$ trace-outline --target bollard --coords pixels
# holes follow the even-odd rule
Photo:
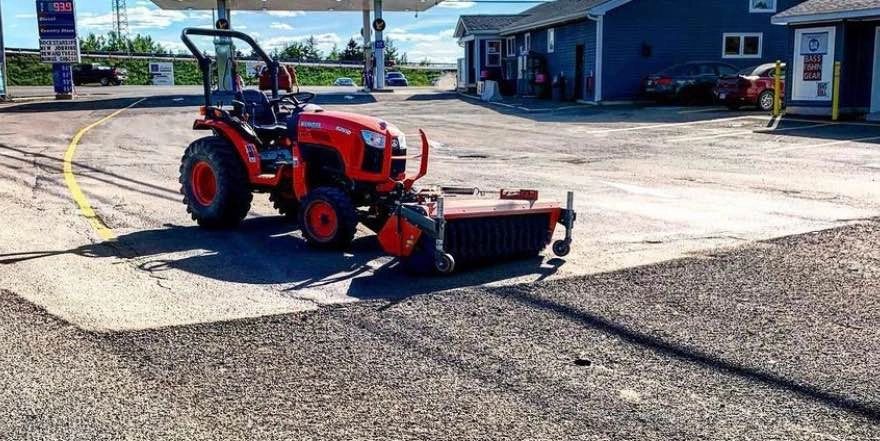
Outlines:
[[[777,59],[775,67],[774,97],[773,112],[773,116],[777,117],[781,116],[782,90],[782,82],[781,78],[782,70],[782,62]]]
[[[833,87],[832,110],[832,120],[836,122],[839,118],[840,102],[840,85],[841,63],[840,61],[836,61],[834,66]]]

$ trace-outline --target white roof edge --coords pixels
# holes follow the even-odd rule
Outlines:
[[[594,15],[603,15],[612,10],[619,7],[625,5],[633,0],[610,0],[606,2],[599,5],[595,6],[589,10],[589,14]]]
[[[562,23],[574,20],[587,18],[586,14],[582,13],[578,13],[560,17],[558,17],[530,24],[525,26],[511,27],[501,29],[499,33],[501,35],[506,35],[534,29],[555,24]]]
[[[805,14],[782,17],[775,16],[771,18],[771,23],[779,25],[786,25],[804,23],[835,21],[856,18],[880,17],[880,8],[870,8],[851,11],[824,13]]]

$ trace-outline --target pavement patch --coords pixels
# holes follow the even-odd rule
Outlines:
[[[124,108],[117,110],[103,118],[79,130],[72,139],[64,155],[63,164],[63,173],[65,182],[72,198],[76,203],[83,217],[87,219],[102,240],[110,240],[115,237],[112,231],[95,212],[91,204],[81,189],[76,179],[73,169],[73,160],[78,146],[83,136],[94,128],[106,122],[127,110],[146,100],[146,98],[142,98]]]

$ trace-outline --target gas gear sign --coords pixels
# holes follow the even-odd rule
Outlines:
[[[794,54],[794,67],[792,99],[804,101],[830,101],[832,97],[830,86],[833,77],[835,45],[835,30],[832,26],[825,28],[801,29],[796,30]]]

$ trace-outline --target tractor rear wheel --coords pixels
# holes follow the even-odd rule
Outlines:
[[[269,199],[275,209],[282,215],[291,220],[296,220],[300,209],[300,204],[294,195],[285,193],[277,189],[275,189],[270,192]]]
[[[194,141],[186,150],[181,160],[180,173],[181,192],[184,196],[183,200],[193,220],[197,221],[200,226],[208,228],[229,228],[237,226],[248,214],[253,196],[250,190],[247,173],[238,155],[231,144],[221,137],[211,136]]]
[[[350,197],[342,190],[332,187],[320,187],[313,190],[303,199],[300,211],[300,223],[303,235],[310,245],[326,249],[341,249],[350,245],[356,232],[358,221],[357,211]]]

